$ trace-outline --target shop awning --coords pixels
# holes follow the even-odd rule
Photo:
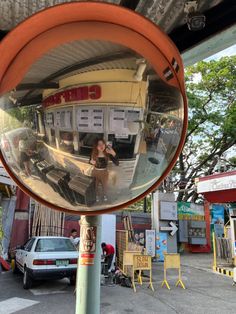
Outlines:
[[[204,195],[205,199],[210,202],[213,203],[219,203],[236,202],[236,170],[231,172],[219,173],[204,177],[198,179],[197,184],[197,192],[200,194]]]

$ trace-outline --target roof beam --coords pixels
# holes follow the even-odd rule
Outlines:
[[[76,63],[72,65],[66,67],[54,73],[47,77],[43,80],[40,82],[47,82],[58,78],[58,77],[66,75],[74,71],[80,70],[84,68],[106,62],[129,58],[130,57],[134,57],[134,53],[129,51],[125,51],[127,52],[117,52],[105,55],[99,57],[99,56]]]
[[[182,54],[182,58],[185,66],[190,66],[215,54],[235,44],[236,28],[236,23],[235,25],[221,32],[199,44],[194,47],[193,47],[186,51]]]
[[[135,11],[135,10],[137,7],[140,1],[141,0],[121,0],[120,3],[121,6],[128,8]]]
[[[28,106],[32,105],[41,104],[43,99],[42,100],[42,95],[40,95],[42,94],[38,95],[25,99],[23,98],[25,97],[18,99],[17,98],[17,102],[19,106]]]
[[[8,31],[0,30],[0,41],[7,35]]]
[[[55,89],[59,88],[59,84],[56,82],[42,82],[40,83],[26,83],[18,85],[16,89],[18,91],[26,90],[37,89],[51,89],[55,88]]]

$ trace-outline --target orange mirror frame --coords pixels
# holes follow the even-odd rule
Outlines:
[[[96,212],[90,211],[76,211],[76,214],[84,214],[89,215],[100,214],[122,209],[139,200],[149,193],[159,185],[172,169],[175,164],[184,144],[187,128],[187,99],[185,91],[184,78],[184,67],[178,50],[166,34],[150,21],[134,12],[118,6],[109,4],[92,2],[79,2],[75,3],[68,3],[47,9],[36,14],[20,24],[4,38],[0,44],[0,53],[1,57],[0,70],[0,96],[16,87],[30,67],[38,58],[49,50],[61,44],[76,40],[101,40],[108,41],[125,46],[135,51],[148,60],[163,81],[165,80],[164,71],[168,65],[174,76],[168,84],[178,88],[182,95],[184,104],[184,110],[183,127],[180,142],[173,158],[164,172],[154,185],[144,193],[133,199],[121,205]],[[9,174],[21,189],[30,196],[46,206],[57,210],[69,212],[75,214],[75,211],[70,210],[56,206],[42,199],[33,193],[22,184],[17,177],[11,170],[3,157],[2,153],[0,153],[1,160]],[[178,72],[175,71],[173,59],[177,61],[179,68]]]

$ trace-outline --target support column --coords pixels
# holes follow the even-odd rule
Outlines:
[[[80,225],[80,250],[78,267],[76,285],[76,314],[100,314],[100,289],[101,267],[101,216],[81,216]]]
[[[44,126],[42,113],[41,111],[37,111],[38,120],[38,124],[39,132],[40,134],[45,135],[45,130]]]

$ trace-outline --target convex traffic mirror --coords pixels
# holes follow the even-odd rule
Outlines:
[[[174,164],[182,147],[186,130],[186,118],[187,107],[183,79],[183,67],[178,51],[166,36],[150,22],[134,13],[115,6],[97,3],[74,3],[55,7],[44,11],[30,18],[15,29],[2,43],[0,50],[4,57],[1,69],[0,93],[0,134],[1,159],[12,177],[23,190],[41,202],[55,209],[91,214],[115,210],[138,200],[160,183]],[[9,57],[6,51],[13,43],[16,38],[15,49]],[[20,31],[26,35],[21,39],[17,37]],[[129,20],[124,21],[124,10]]]

